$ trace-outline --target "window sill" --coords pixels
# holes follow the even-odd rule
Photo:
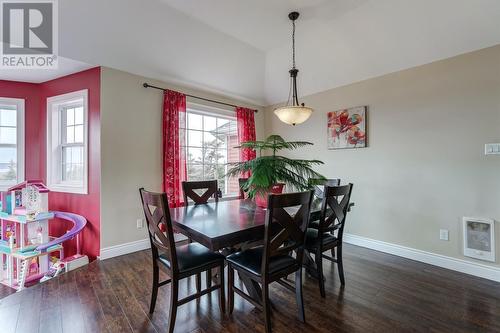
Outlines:
[[[20,183],[24,182],[24,180],[22,177],[21,179],[12,181],[4,181],[0,182],[0,191],[6,191],[10,188]]]
[[[219,201],[225,201],[234,200],[238,200],[239,198],[239,196],[238,195],[234,195],[232,196],[227,196],[220,198],[219,197]]]
[[[67,193],[74,194],[80,194],[87,195],[89,190],[85,187],[81,186],[75,186],[60,184],[51,184],[53,185],[48,185],[49,190],[53,192]]]

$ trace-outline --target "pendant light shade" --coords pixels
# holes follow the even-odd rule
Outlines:
[[[286,106],[280,107],[274,110],[275,115],[283,122],[287,124],[292,125],[300,124],[306,121],[312,115],[313,109],[309,107],[303,106],[295,106],[289,105],[291,106]]]
[[[296,79],[299,71],[295,65],[295,22],[299,16],[299,12],[291,12],[288,16],[292,23],[292,67],[289,72],[291,81],[290,88],[290,94],[286,106],[279,107],[274,110],[275,115],[284,123],[295,126],[296,124],[300,124],[306,121],[311,116],[313,109],[304,105],[304,103],[299,104],[298,97],[298,92]]]

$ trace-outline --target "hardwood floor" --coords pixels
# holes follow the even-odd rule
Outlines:
[[[279,285],[272,287],[270,295],[273,305],[273,332],[500,332],[500,284],[409,260],[345,244],[344,259],[346,286],[342,289],[337,274],[328,260],[324,264],[326,283],[326,299],[320,298],[317,280],[304,276],[304,298],[307,324],[303,324],[298,321],[294,295]],[[0,301],[0,329],[1,333],[58,332],[165,332],[167,327],[166,316],[169,298],[169,287],[160,288],[156,310],[153,316],[149,317],[148,312],[152,273],[149,250],[94,263],[86,267],[7,297]],[[263,315],[251,305],[236,295],[234,314],[222,316],[219,311],[218,298],[215,294],[203,297],[199,303],[194,301],[180,307],[177,315],[176,332],[263,332]],[[180,291],[181,297],[195,290],[194,279],[182,280]]]

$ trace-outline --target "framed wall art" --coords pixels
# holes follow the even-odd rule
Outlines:
[[[327,143],[328,149],[363,148],[367,146],[366,126],[366,120],[367,106],[361,106],[330,112],[327,114],[328,118],[327,131]]]

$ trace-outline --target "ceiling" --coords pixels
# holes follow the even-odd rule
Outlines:
[[[289,44],[289,36],[291,32],[291,26],[287,14],[292,11],[297,11],[301,12],[300,25],[308,25],[317,21],[332,21],[346,14],[369,1],[367,0],[255,0],[250,1],[216,0],[203,1],[195,0],[162,0],[172,7],[222,32],[232,36],[264,51],[268,51],[284,44]]]
[[[369,78],[378,76],[494,45],[500,44],[500,1],[496,0],[279,0],[204,0],[163,0],[171,6],[223,33],[230,35],[265,52],[266,56],[264,75],[265,87],[264,95],[266,103],[270,104],[284,101],[288,95],[288,70],[290,66],[290,40],[291,26],[287,16],[290,11],[298,10],[301,14],[297,22],[297,66],[299,70],[299,94],[308,95]]]
[[[285,100],[288,94],[288,70],[290,66],[290,39],[291,27],[287,15],[293,9],[302,13],[297,23],[297,66],[299,70],[299,94],[306,95],[487,47],[500,43],[500,0],[234,0],[59,0],[59,50],[61,56],[86,64],[98,64],[169,82],[201,89],[261,105],[273,104]]]
[[[58,68],[56,69],[2,69],[0,73],[0,79],[3,80],[18,81],[22,82],[39,83],[44,82],[91,68],[96,66],[63,57],[59,57],[58,62]]]

